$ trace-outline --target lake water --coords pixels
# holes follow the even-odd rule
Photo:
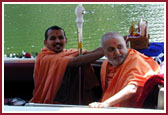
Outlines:
[[[66,48],[77,48],[77,33],[76,24],[75,19],[76,21],[75,9],[78,4],[42,4],[5,4],[4,7],[4,50],[5,54],[12,53],[21,53],[23,50],[31,53],[34,52],[40,52],[40,50],[43,46],[44,34],[45,30],[50,26],[54,25],[58,25],[64,28],[65,31],[68,38],[68,43]],[[128,34],[129,28],[134,20],[137,24],[142,16],[144,21],[148,21],[148,32],[150,35],[150,42],[164,42],[165,34],[165,22],[166,18],[165,14],[166,10],[166,3],[138,4],[133,4],[135,3],[127,4],[117,4],[109,3],[107,4],[83,4],[85,10],[95,12],[92,14],[88,14],[90,13],[84,15],[83,34],[83,48],[89,50],[95,49],[100,46],[100,40],[103,34],[109,31],[115,31],[120,32],[123,36]]]

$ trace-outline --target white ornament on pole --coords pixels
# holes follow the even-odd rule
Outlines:
[[[77,16],[76,20],[78,32],[78,49],[82,49],[82,30],[84,21],[83,16],[85,14],[85,10],[82,5],[83,4],[79,4],[76,8],[75,10],[76,18]]]
[[[78,28],[82,28],[82,25],[84,21],[83,16],[85,14],[85,10],[83,6],[81,5],[83,4],[80,4],[76,7],[75,12],[76,16],[77,16],[76,20],[77,26]]]

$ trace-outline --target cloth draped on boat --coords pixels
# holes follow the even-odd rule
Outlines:
[[[66,79],[70,79],[69,84],[72,85],[70,89],[72,89],[72,86],[74,86],[74,92],[69,92],[72,93],[70,97],[66,97],[68,98],[72,98],[71,102],[70,100],[69,102],[63,101],[64,96],[60,102],[75,104],[77,103],[75,99],[74,101],[73,95],[75,97],[74,93],[75,91],[78,92],[75,87],[77,87],[76,84],[78,84],[78,80],[77,80],[79,73],[71,73],[70,69],[68,68],[67,70],[67,65],[70,59],[75,57],[79,55],[78,52],[78,50],[72,49],[65,49],[61,52],[60,53],[56,53],[50,50],[46,47],[44,48],[43,48],[41,52],[37,57],[35,64],[34,73],[34,81],[35,87],[33,93],[33,97],[30,101],[30,102],[39,103],[48,103],[50,104],[55,103],[59,103],[59,100],[56,100],[61,97],[59,95],[57,99],[56,97],[57,93],[58,93],[59,89],[62,85],[62,83],[68,83],[66,82],[61,82]],[[84,81],[90,84],[85,86],[90,87],[85,89],[90,89],[98,84],[96,77],[93,71],[88,67],[86,68],[85,67],[85,72],[86,72],[85,76],[90,78],[85,78],[86,80]],[[92,95],[88,94],[88,99],[90,95],[91,96]],[[68,78],[68,77],[72,77],[73,78]],[[93,76],[90,76],[88,75],[92,75]],[[87,76],[86,76],[87,73],[88,76]],[[66,78],[63,77],[67,76],[66,77]],[[74,76],[71,75],[73,74]],[[60,88],[63,89],[65,88]]]
[[[142,108],[156,108],[158,99],[159,85],[160,85],[164,87],[164,74],[159,74],[161,75],[154,75],[145,81],[145,84],[142,91],[139,96],[137,100],[137,107]]]
[[[102,65],[101,72],[101,80],[103,92],[103,95],[101,101],[104,101],[114,95],[126,86],[126,85],[131,84],[137,85],[138,87],[137,93],[133,96],[132,97],[132,98],[118,104],[114,105],[114,106],[118,107],[121,106],[132,107],[136,107],[136,102],[138,95],[139,95],[146,80],[147,79],[151,76],[160,72],[160,68],[158,64],[150,57],[148,57],[140,53],[133,49],[129,49],[127,58],[126,59],[122,65],[116,68],[111,66],[108,61],[109,60],[105,60]],[[107,76],[111,74],[112,76],[112,78],[109,84],[108,86]]]
[[[151,42],[149,47],[145,49],[138,49],[136,50],[142,53],[147,56],[152,57],[156,60],[154,61],[157,61],[159,64],[163,62],[164,60],[164,43],[162,42]]]

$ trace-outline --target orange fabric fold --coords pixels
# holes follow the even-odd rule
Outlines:
[[[127,85],[129,84],[133,84],[138,86],[143,87],[146,80],[147,79],[151,76],[155,74],[159,74],[160,70],[160,66],[150,57],[148,57],[140,53],[133,49],[129,49],[128,51],[128,55],[126,59],[122,65],[116,68],[111,66],[108,62],[108,60],[105,60],[102,65],[101,70],[101,80],[103,92],[102,99],[101,101],[104,101],[114,95],[122,89]],[[113,105],[116,106],[120,106],[120,104],[116,104],[118,105]],[[111,81],[108,81],[109,80]]]
[[[35,87],[33,93],[33,97],[30,101],[30,102],[39,103],[54,103],[54,99],[59,88],[62,82],[63,77],[68,63],[70,59],[78,55],[78,50],[72,49],[68,49],[70,50],[65,49],[61,52],[60,53],[56,53],[50,50],[46,47],[44,48],[43,48],[41,52],[37,57],[35,64],[34,73],[34,79]]]

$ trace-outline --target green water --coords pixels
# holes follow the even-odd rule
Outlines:
[[[40,52],[40,49],[43,47],[44,33],[47,28],[53,25],[58,25],[62,27],[66,32],[68,39],[68,43],[66,48],[77,48],[77,35],[76,22],[75,8],[78,4],[4,4],[4,54],[13,53],[21,53],[23,50],[31,53],[36,52]],[[90,13],[84,15],[84,19],[85,21],[83,25],[83,49],[91,50],[100,46],[100,42],[101,36],[105,33],[109,31],[115,31],[120,32],[123,36],[128,34],[129,27],[131,26],[132,21],[138,22],[142,15],[144,20],[148,21],[148,28],[150,36],[150,42],[164,42],[164,31],[165,22],[164,24],[165,16],[165,4],[163,3],[155,4],[82,4],[86,11],[94,11],[94,14],[88,14]]]

